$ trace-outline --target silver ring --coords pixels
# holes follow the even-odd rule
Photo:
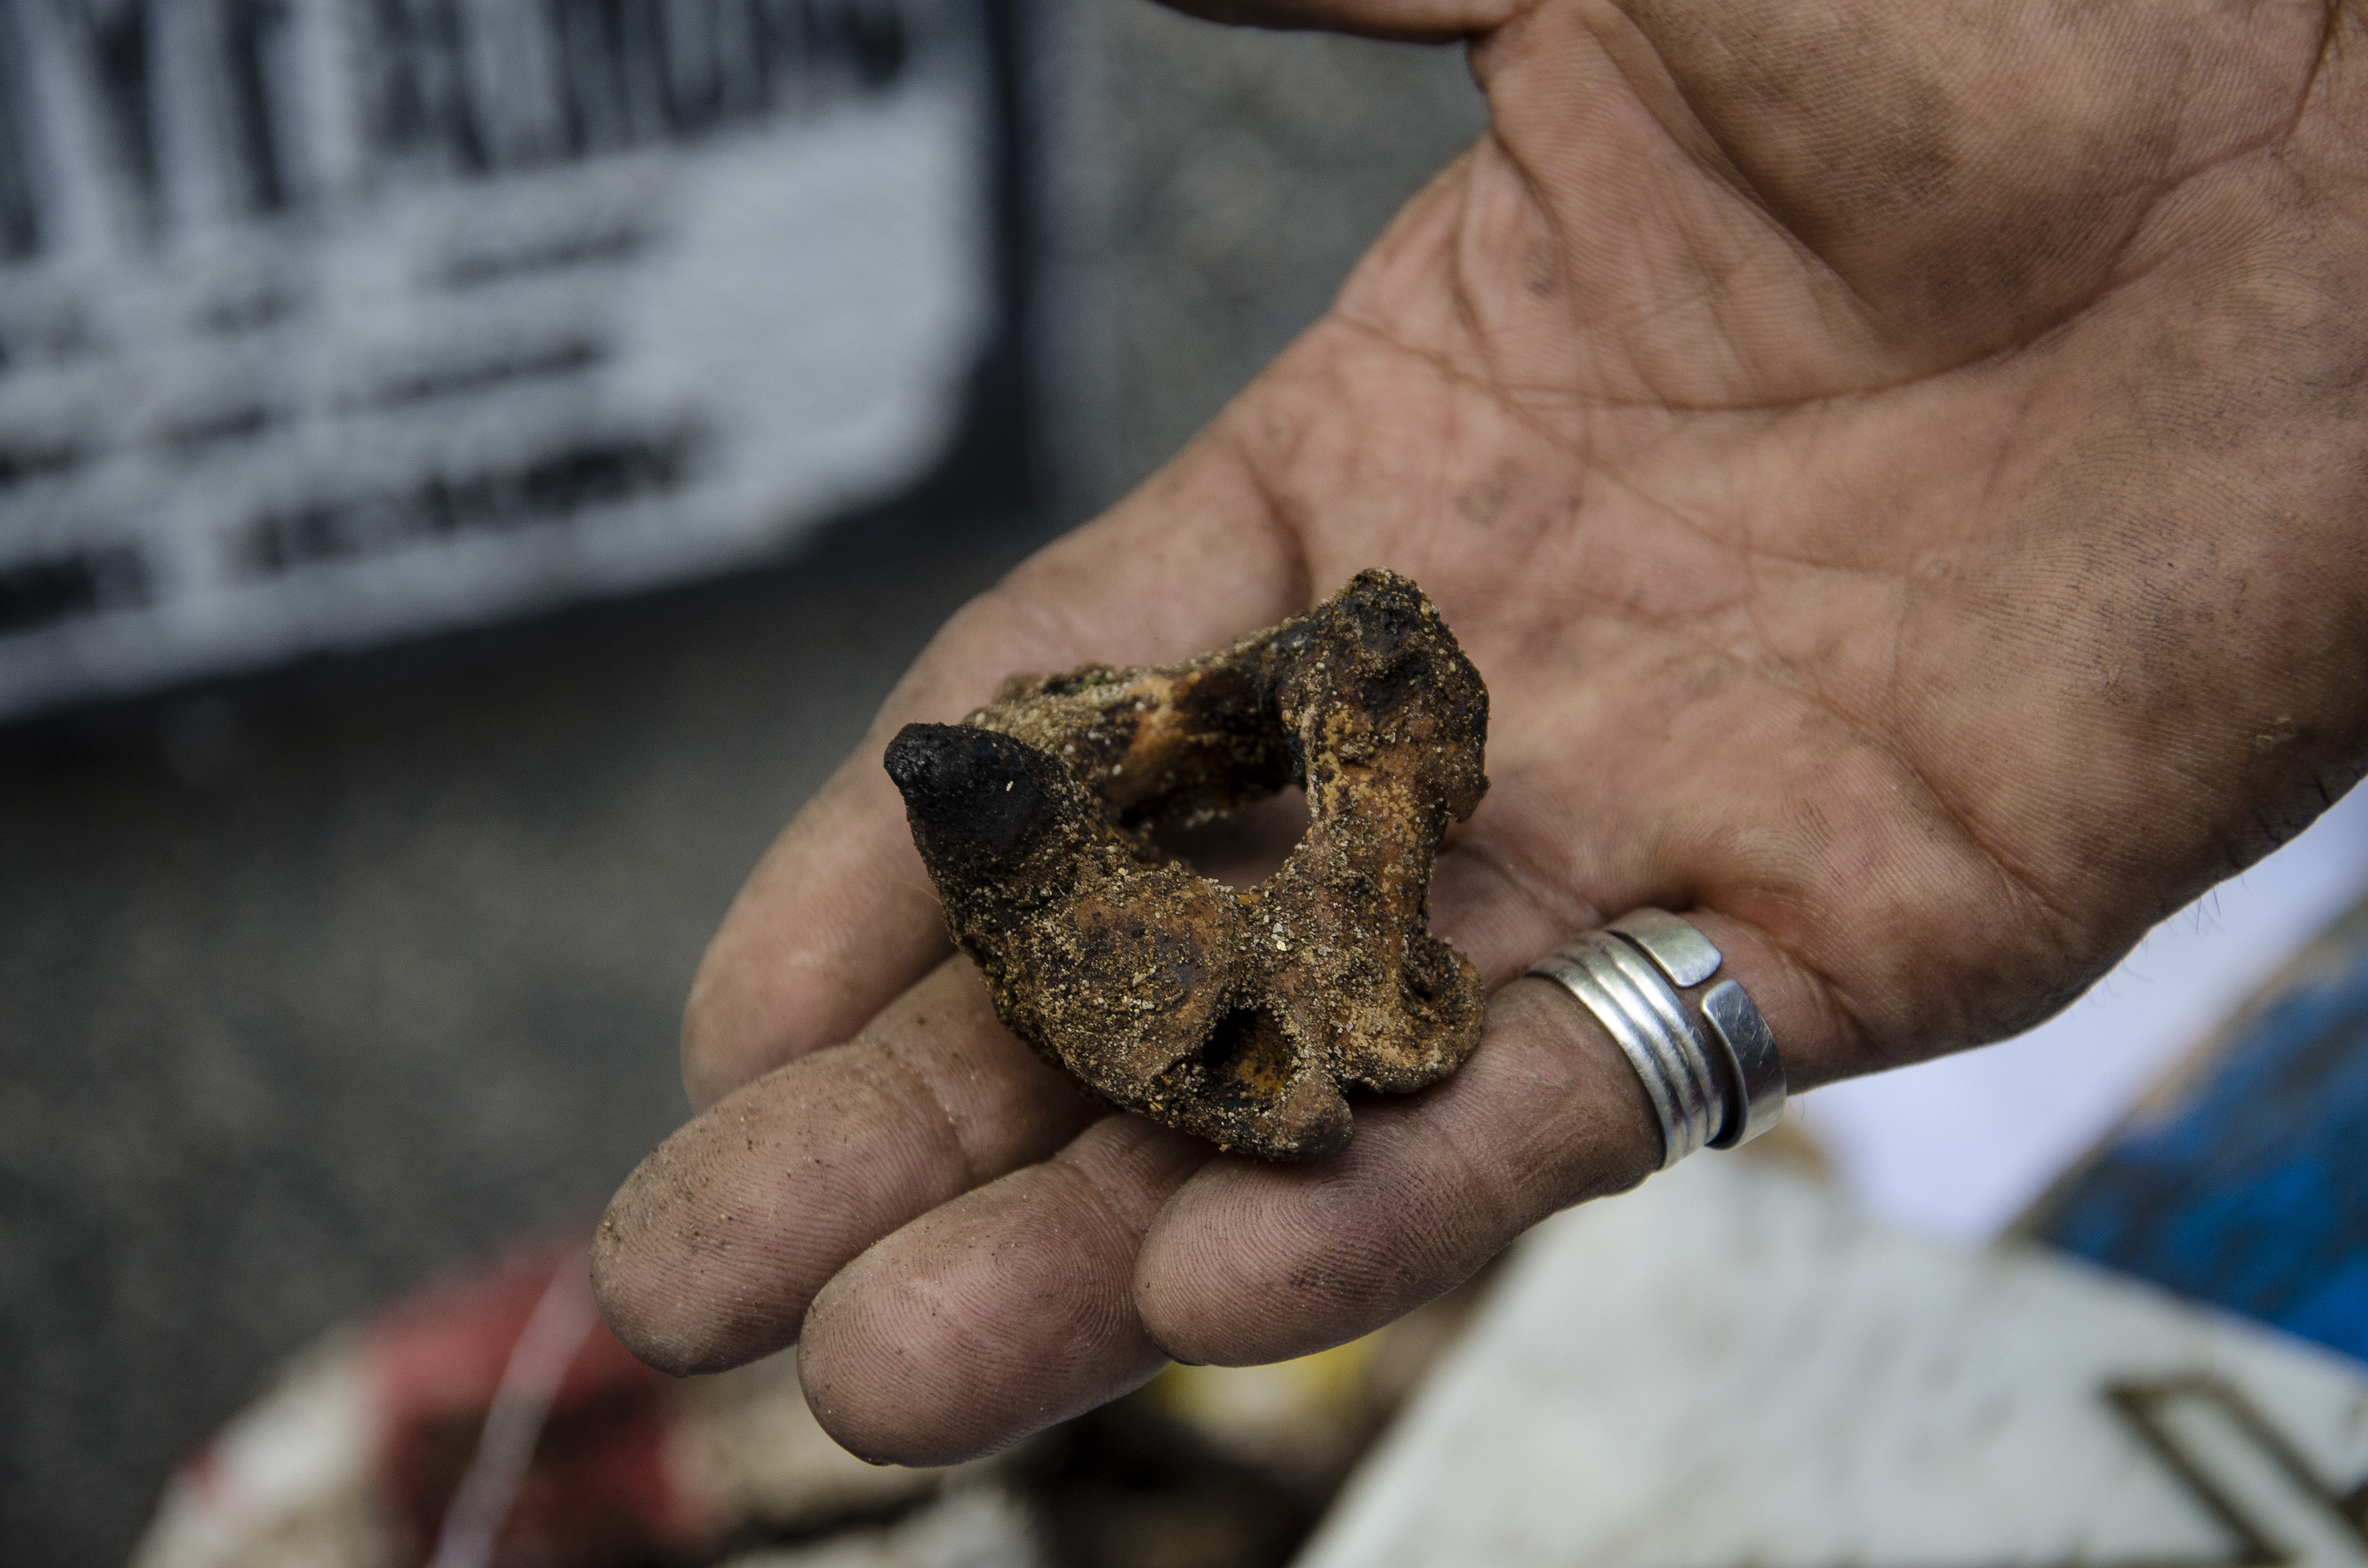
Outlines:
[[[1645,907],[1576,939],[1527,971],[1561,985],[1604,1026],[1637,1072],[1663,1131],[1665,1169],[1702,1147],[1730,1149],[1762,1135],[1780,1121],[1787,1091],[1784,1071],[1765,1020],[1740,984],[1732,979],[1710,985],[1724,961],[1720,951],[1692,925],[1662,910]]]

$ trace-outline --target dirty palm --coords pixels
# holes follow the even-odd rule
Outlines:
[[[1567,936],[1642,903],[1687,912],[1760,1003],[1797,1087],[1996,1040],[2059,1007],[2166,912],[2290,835],[2358,777],[2368,744],[2368,552],[2360,548],[2366,32],[2328,6],[1608,4],[1569,0],[1244,0],[1202,7],[1224,19],[1468,41],[1492,129],[1403,211],[1317,323],[1164,471],[1104,517],[1043,551],[950,622],[889,699],[868,740],[764,857],[713,939],[687,1010],[684,1071],[700,1114],[633,1173],[604,1224],[595,1271],[611,1323],[645,1358],[688,1373],[797,1346],[806,1392],[833,1435],[868,1458],[932,1463],[985,1450],[1140,1384],[1167,1358],[1244,1363],[1303,1353],[1368,1331],[1453,1284],[1545,1212],[1634,1184],[1657,1160],[1657,1136],[1633,1072],[1567,1000],[1516,976]],[[1374,563],[1420,582],[1488,686],[1488,796],[1439,852],[1431,920],[1491,990],[1479,1049],[1443,1084],[1359,1108],[1354,1141],[1332,1160],[1275,1167],[1087,1104],[997,1023],[974,970],[954,958],[880,752],[905,722],[951,722],[1014,671],[1172,664],[1299,612]]]

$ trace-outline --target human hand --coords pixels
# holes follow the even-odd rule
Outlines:
[[[1406,36],[1470,34],[1493,130],[1407,208],[1320,321],[1170,466],[1105,517],[1046,550],[950,622],[889,700],[870,737],[758,866],[708,952],[685,1023],[686,1079],[703,1111],[627,1181],[595,1253],[601,1299],[625,1342],[670,1370],[714,1370],[798,1340],[807,1392],[833,1434],[867,1458],[935,1463],[982,1451],[1139,1384],[1167,1358],[1258,1362],[1344,1341],[1448,1288],[1544,1213],[1634,1182],[1657,1161],[1657,1134],[1626,1061],[1566,995],[1514,977],[1570,935],[1644,903],[1689,913],[1761,1006],[1797,1088],[2003,1037],[2067,1002],[2158,917],[2294,833],[2358,776],[2368,749],[2368,551],[2359,532],[2368,391],[2365,33],[2326,5],[1798,6],[1777,0],[1209,0],[1195,9]],[[944,932],[879,755],[905,722],[955,720],[1012,670],[1174,662],[1302,609],[1369,564],[1419,581],[1491,687],[1490,795],[1440,856],[1433,921],[1497,989],[1480,1051],[1429,1092],[1362,1106],[1349,1152],[1315,1166],[1258,1165],[1087,1104],[1000,1028]]]

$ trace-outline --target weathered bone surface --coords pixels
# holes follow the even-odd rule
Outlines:
[[[1110,1102],[1235,1150],[1281,1161],[1322,1158],[1346,1146],[1353,1130],[1343,1089],[1406,1093],[1452,1072],[1477,1045],[1484,997],[1472,963],[1428,930],[1428,890],[1436,848],[1450,820],[1469,817],[1485,791],[1486,687],[1436,611],[1411,580],[1374,569],[1314,609],[1205,657],[1163,669],[1084,668],[1053,677],[1016,676],[962,725],[908,724],[885,755],[955,940],[979,963],[1004,1023]],[[1157,824],[1198,824],[1294,784],[1305,786],[1311,824],[1282,867],[1254,890],[1237,892],[1158,852],[1151,838]]]

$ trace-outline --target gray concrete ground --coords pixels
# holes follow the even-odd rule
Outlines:
[[[8,1415],[0,1440],[0,1533],[12,1563],[118,1560],[165,1469],[301,1341],[448,1264],[535,1230],[589,1222],[623,1171],[684,1113],[671,1050],[681,995],[707,934],[755,854],[858,736],[888,684],[933,624],[996,568],[1010,541],[989,531],[909,561],[875,558],[562,622],[393,668],[381,662],[225,705],[209,698],[162,713],[165,741],[17,765],[0,785],[0,1367]]]
[[[897,672],[940,619],[1040,536],[1047,519],[947,520],[898,548],[845,540],[760,577],[390,653],[0,737],[0,1557],[24,1566],[120,1562],[168,1467],[303,1340],[443,1267],[528,1233],[589,1221],[624,1171],[684,1113],[673,1057],[678,1003],[706,937],[755,855],[852,743]],[[1310,317],[1386,216],[1478,128],[1480,112],[1457,53],[1222,31],[1132,5],[1073,0],[1090,56],[1053,130],[1054,163],[1092,175],[1039,303],[1068,314],[1047,406],[1098,411],[1062,428],[1068,496],[1105,497],[1166,456]]]
[[[1063,360],[1051,391],[1055,404],[1090,430],[1091,447],[1055,447],[1060,465],[1111,498],[1175,452],[1299,330],[1323,312],[1350,266],[1395,210],[1483,130],[1486,115],[1459,50],[1417,48],[1324,36],[1218,28],[1136,0],[1063,0],[1064,29],[1077,40],[1070,108],[1048,147],[1053,193],[1071,192],[1076,265],[1054,271],[1050,312],[1085,315],[1082,334],[1051,339]]]

